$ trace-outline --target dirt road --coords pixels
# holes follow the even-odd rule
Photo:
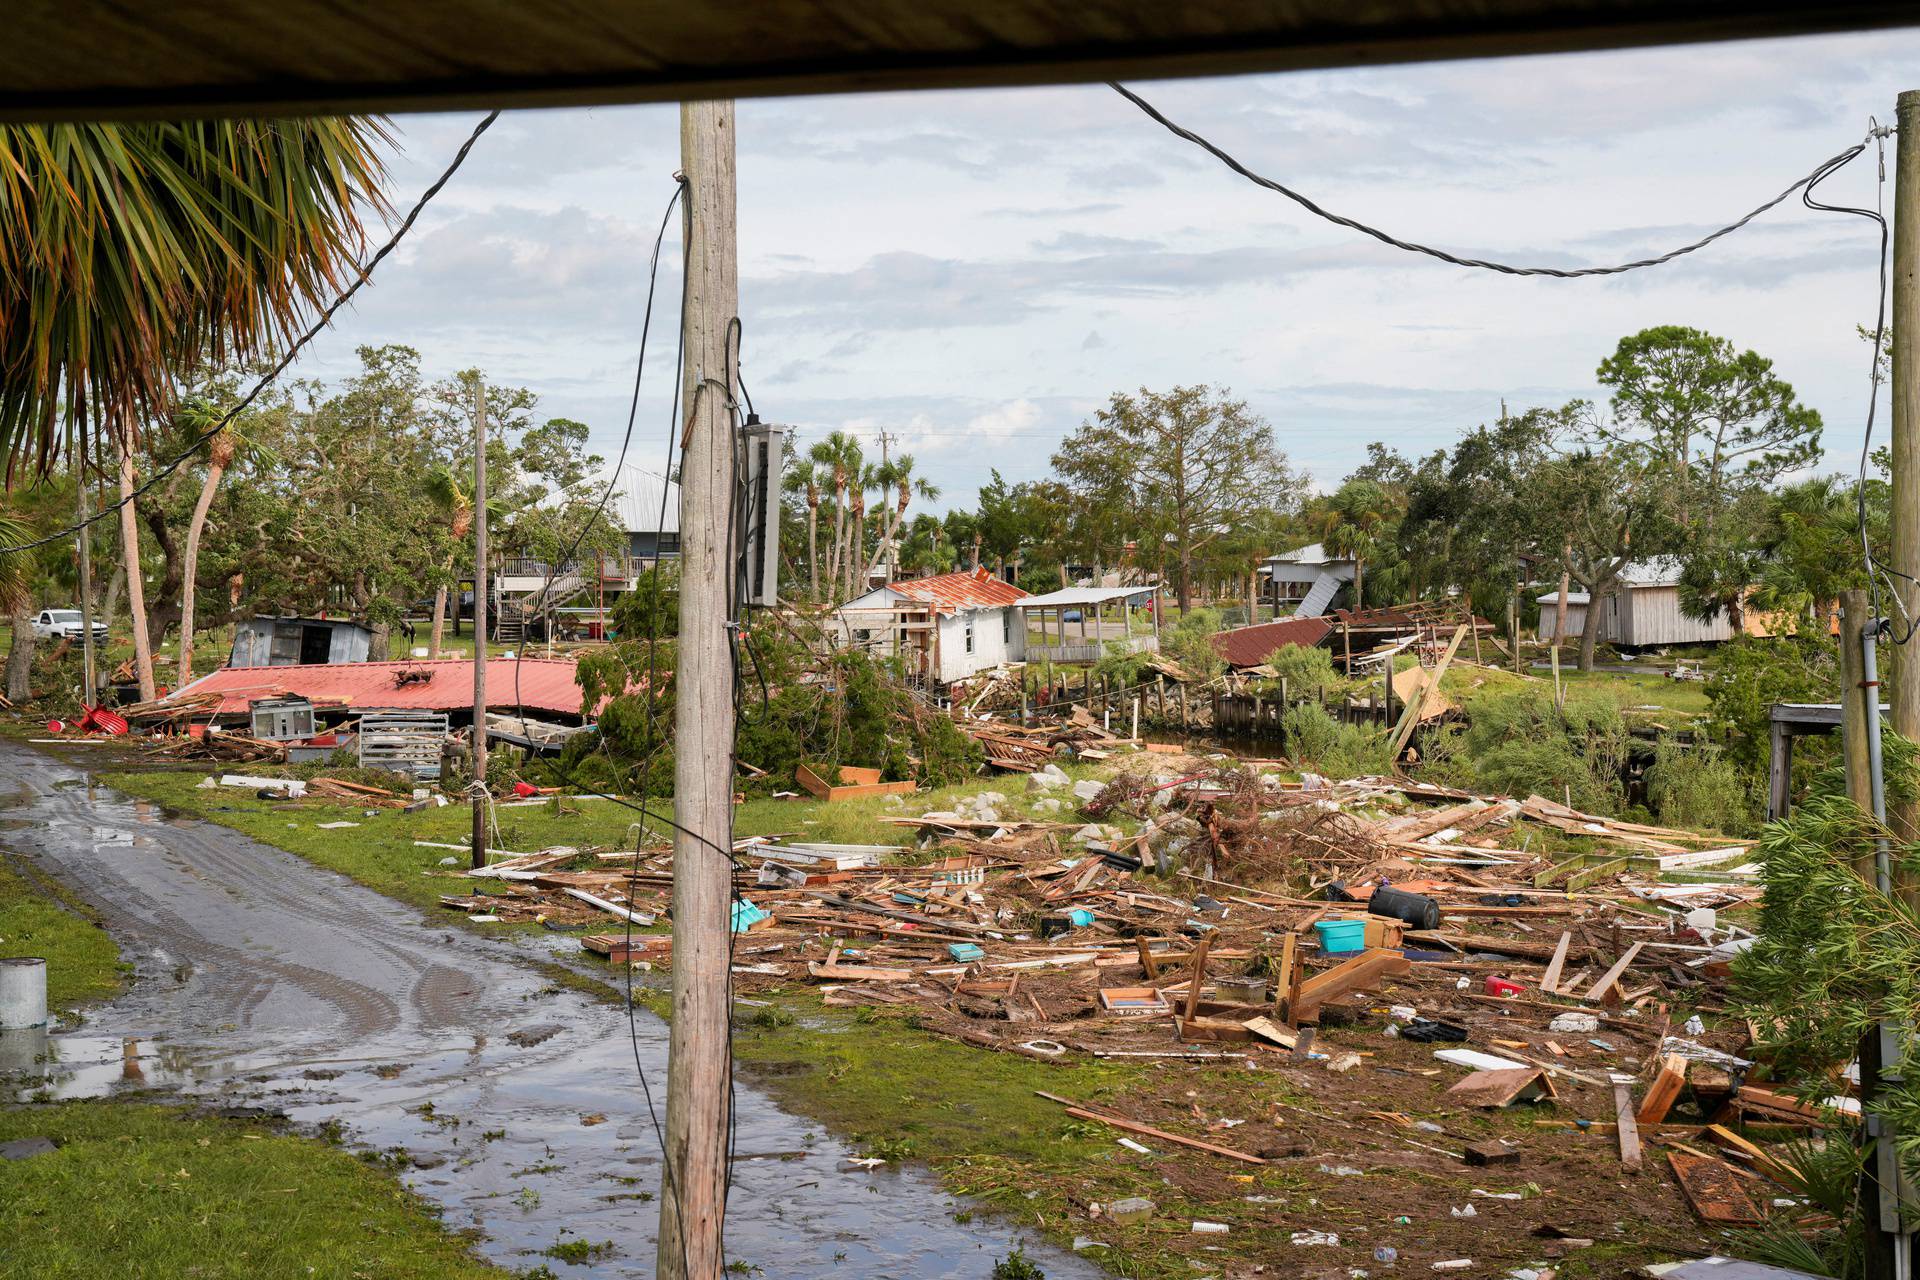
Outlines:
[[[28,855],[96,905],[138,973],[128,992],[74,1033],[51,1037],[49,1092],[78,1097],[135,1084],[275,1108],[306,1124],[340,1121],[352,1141],[407,1154],[407,1183],[443,1206],[450,1226],[484,1231],[483,1253],[509,1268],[533,1265],[541,1251],[565,1240],[613,1241],[613,1257],[554,1269],[570,1276],[651,1276],[659,1149],[634,1058],[661,1100],[666,1039],[663,1023],[637,1010],[632,1039],[625,1011],[549,984],[527,963],[537,943],[495,941],[448,925],[226,828],[166,815],[89,782],[84,772],[26,747],[0,740],[0,846]],[[957,1203],[923,1172],[852,1168],[849,1151],[743,1084],[738,1091],[737,1163],[728,1219],[728,1255],[771,1277],[980,1278],[1013,1246],[1011,1230],[986,1218],[956,1224]],[[1101,1273],[1077,1256],[1031,1249],[1050,1277],[1094,1277]],[[0,1061],[32,1060],[17,1044]]]

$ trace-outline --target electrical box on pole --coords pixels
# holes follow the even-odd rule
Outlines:
[[[781,507],[785,426],[762,422],[751,413],[741,431],[745,446],[745,468],[742,573],[745,603],[758,607],[776,606],[779,581]]]

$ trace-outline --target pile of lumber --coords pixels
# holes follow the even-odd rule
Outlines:
[[[307,794],[334,800],[345,801],[364,808],[403,808],[411,803],[411,797],[383,788],[332,777],[320,776],[307,781]]]
[[[201,693],[175,693],[159,699],[119,707],[118,712],[130,722],[157,724],[182,723],[211,716],[225,698],[223,694],[210,691]]]
[[[220,732],[209,727],[203,734],[163,734],[147,740],[148,750],[177,759],[234,763],[285,763],[287,759],[287,743],[260,739],[236,732]]]

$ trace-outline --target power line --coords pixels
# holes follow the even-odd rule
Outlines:
[[[257,380],[242,399],[191,441],[187,448],[161,466],[130,493],[83,520],[36,539],[17,545],[0,547],[0,556],[25,552],[72,537],[140,497],[177,470],[223,429],[289,367],[305,346],[331,323],[333,316],[362,288],[376,268],[404,239],[428,204],[435,198],[462,165],[479,138],[499,117],[497,110],[482,118],[439,176],[416,201],[391,237],[370,257],[349,286],[330,303],[273,367]]]
[[[1227,151],[1201,135],[1175,123],[1145,99],[1115,81],[1108,85],[1171,133],[1206,151],[1248,181],[1288,198],[1316,216],[1371,237],[1394,248],[1431,257],[1459,266],[1488,270],[1509,275],[1572,278],[1618,274],[1665,263],[1705,247],[1739,229],[1803,189],[1809,188],[1859,155],[1867,146],[1866,140],[1838,154],[1740,218],[1695,241],[1659,255],[1615,265],[1578,268],[1524,267],[1488,260],[1459,256],[1444,250],[1403,239],[1352,218],[1328,210],[1306,196],[1273,179],[1257,173]]]

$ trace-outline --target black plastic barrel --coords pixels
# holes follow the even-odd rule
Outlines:
[[[1440,909],[1438,903],[1430,897],[1393,888],[1389,886],[1383,886],[1375,889],[1367,905],[1368,912],[1397,919],[1417,929],[1430,930],[1437,928],[1440,922]]]

